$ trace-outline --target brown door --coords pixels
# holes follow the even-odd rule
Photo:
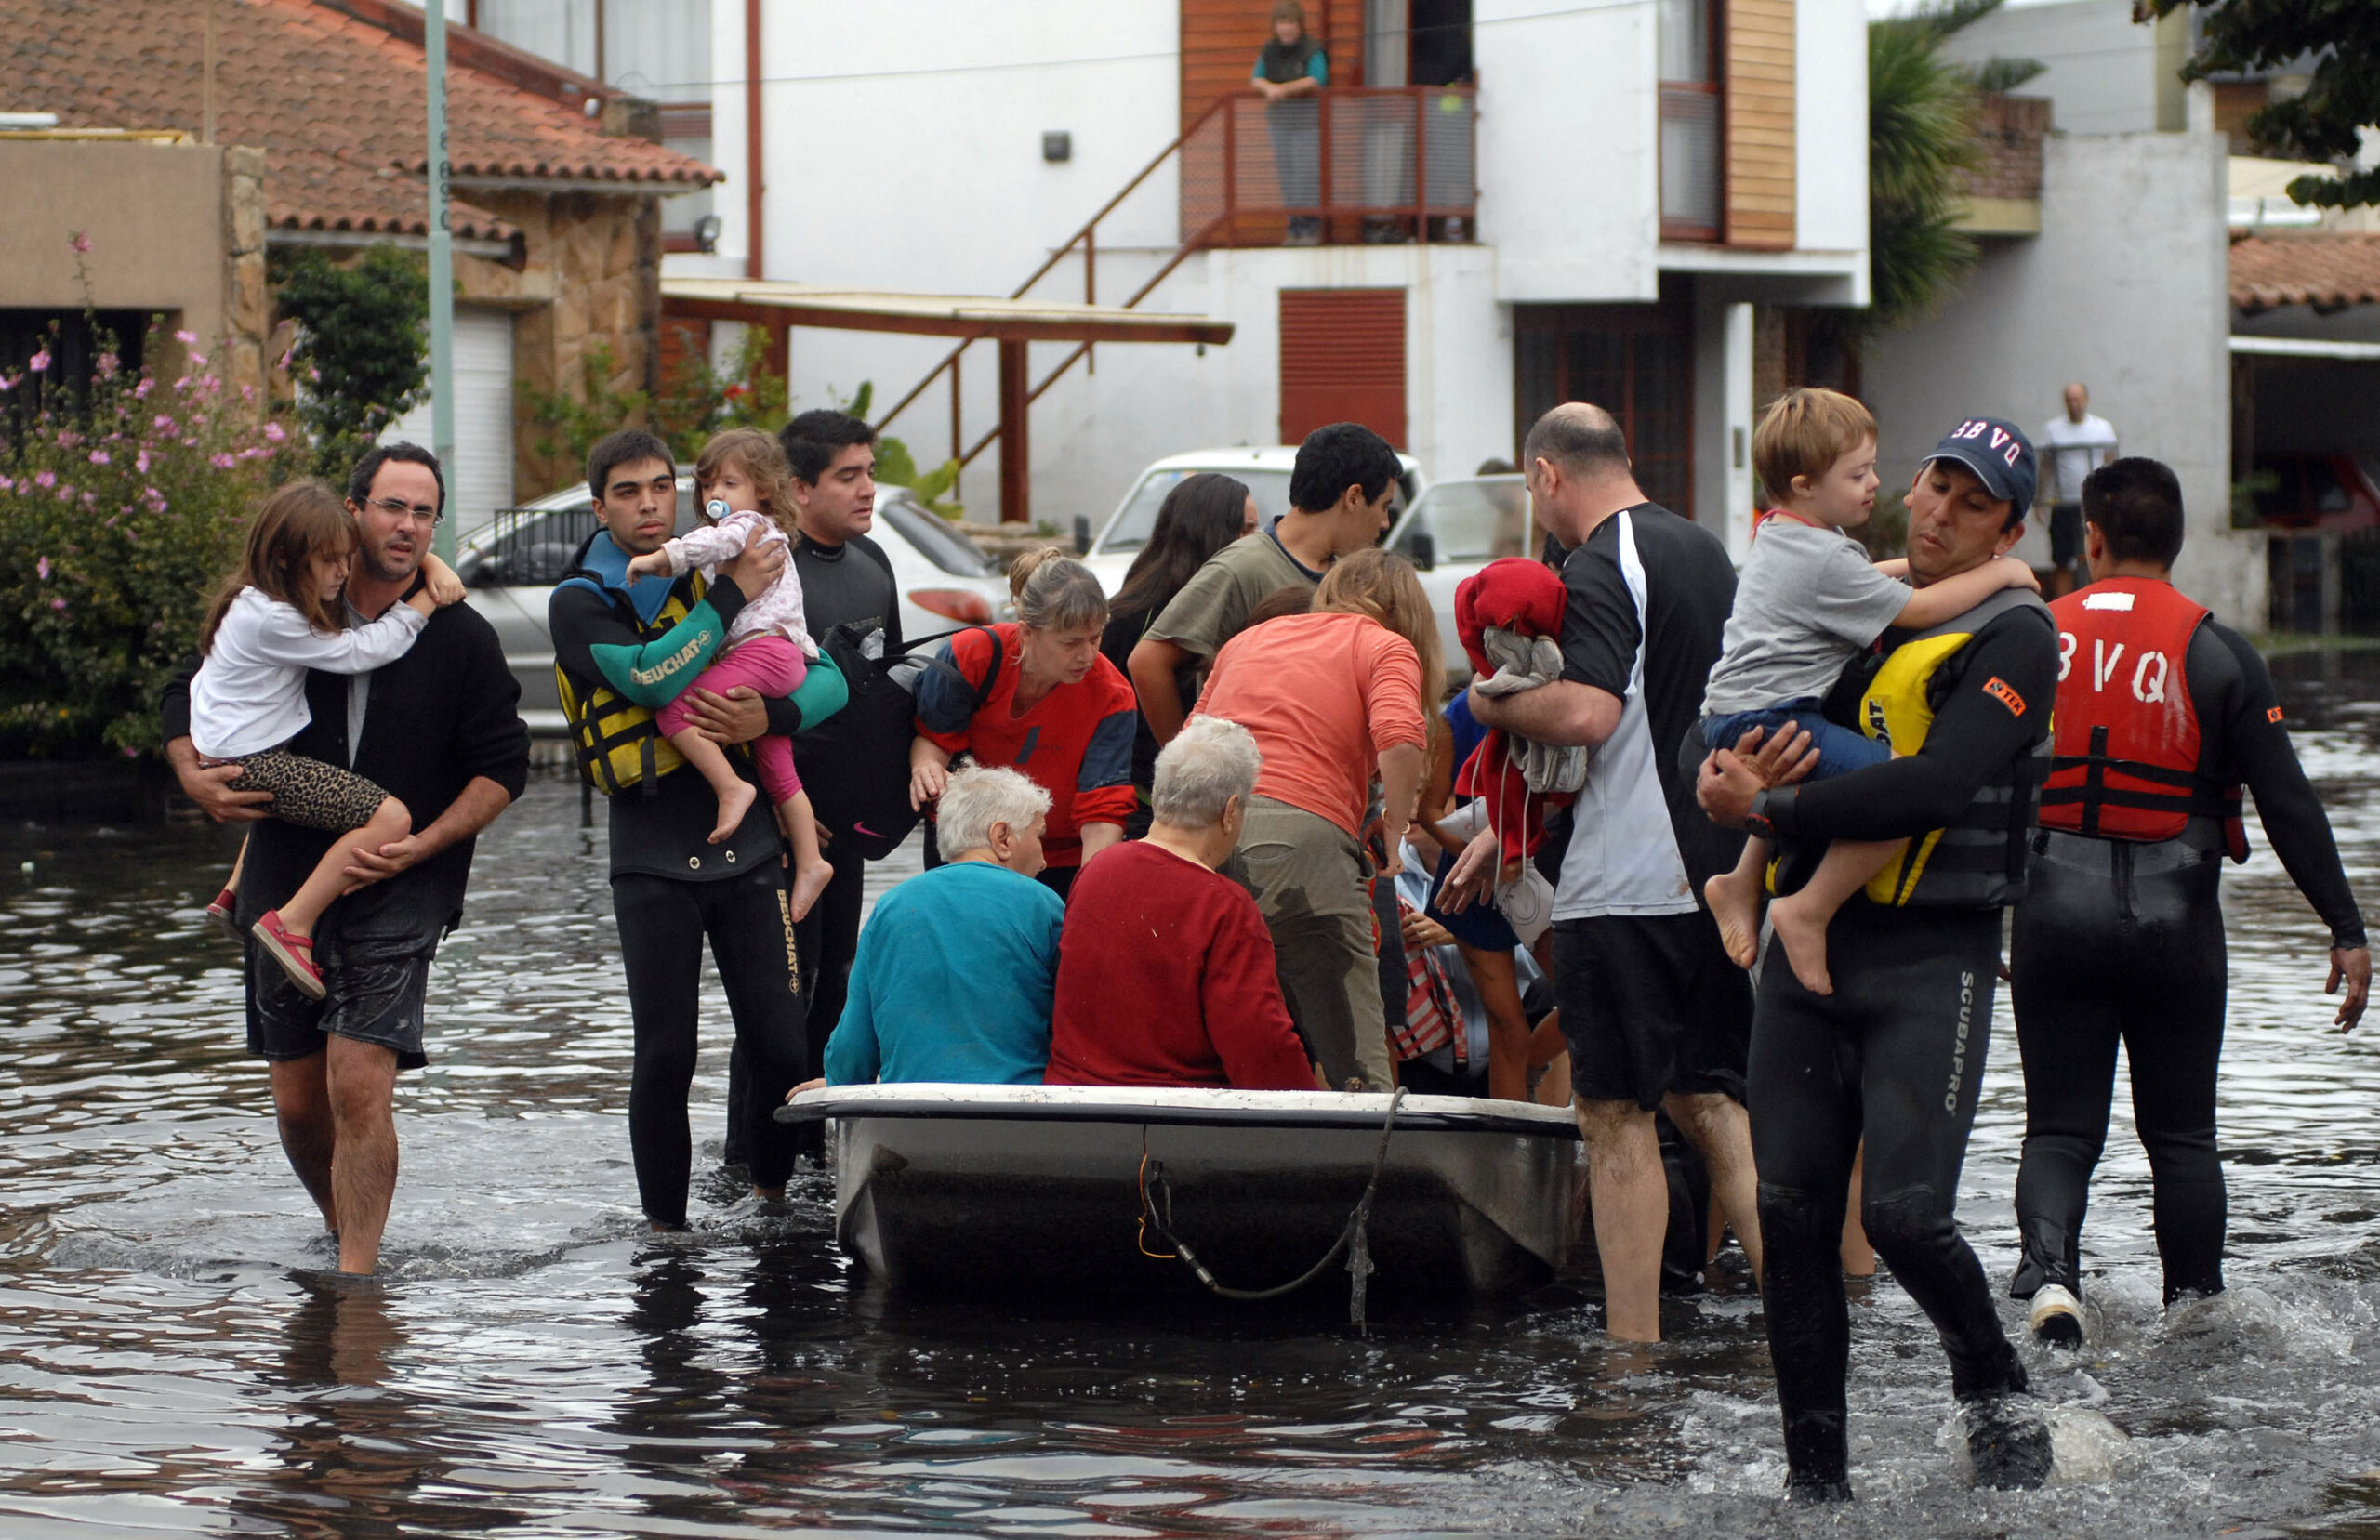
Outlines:
[[[1406,290],[1397,289],[1284,290],[1279,293],[1280,378],[1280,442],[1295,445],[1316,428],[1340,421],[1362,422],[1400,450],[1406,447]]]
[[[1566,401],[1586,401],[1602,407],[1617,417],[1628,444],[1636,480],[1648,497],[1681,515],[1692,517],[1692,320],[1685,287],[1665,284],[1662,298],[1654,304],[1515,306],[1515,443],[1544,411]]]

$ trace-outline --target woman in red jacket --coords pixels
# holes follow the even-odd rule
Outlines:
[[[921,809],[940,796],[951,759],[963,753],[980,765],[1014,767],[1050,792],[1052,801],[1043,842],[1047,866],[1039,878],[1064,898],[1082,862],[1119,839],[1137,799],[1130,780],[1136,699],[1126,678],[1098,651],[1109,607],[1095,576],[1080,563],[1049,547],[1018,558],[1010,572],[1018,621],[969,630],[953,637],[918,683],[917,736],[910,755],[912,804]]]

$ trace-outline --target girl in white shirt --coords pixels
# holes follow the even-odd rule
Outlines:
[[[345,627],[340,599],[359,541],[357,527],[337,495],[321,481],[291,482],[268,499],[251,522],[242,564],[213,602],[201,631],[204,660],[191,688],[192,739],[203,764],[237,763],[243,770],[230,790],[271,792],[271,815],[302,826],[337,832],[360,831],[362,848],[375,849],[411,833],[411,811],[376,783],[341,768],[291,753],[286,746],[311,720],[304,693],[307,672],[367,673],[406,652],[435,608],[464,597],[459,581],[436,557],[424,558],[428,586],[368,624]],[[350,845],[334,844],[293,898],[258,919],[250,933],[307,996],[321,1000],[326,992],[311,953],[313,929],[325,907],[350,888],[344,875]]]

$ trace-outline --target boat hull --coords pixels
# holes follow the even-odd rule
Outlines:
[[[1170,1206],[1170,1229],[1223,1283],[1236,1289],[1269,1289],[1303,1274],[1338,1239],[1373,1172],[1387,1099],[1309,1093],[1116,1092],[1089,1087],[899,1087],[846,1092],[834,1115],[840,1240],[875,1276],[894,1290],[1145,1292],[1197,1288],[1196,1277],[1155,1230],[1141,1226],[1144,1169],[1156,1202]],[[1408,1097],[1387,1147],[1366,1232],[1377,1293],[1514,1293],[1549,1281],[1577,1232],[1582,1167],[1567,1116],[1480,1114],[1478,1101]],[[1311,1285],[1345,1287],[1346,1273],[1334,1264]]]

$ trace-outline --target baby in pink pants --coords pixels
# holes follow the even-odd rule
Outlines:
[[[748,811],[755,794],[718,744],[690,724],[690,700],[694,688],[720,693],[747,686],[766,699],[788,696],[802,683],[817,648],[806,629],[802,592],[790,559],[769,587],[747,599],[730,623],[727,650],[655,717],[660,732],[712,786],[720,808],[711,843],[728,839]],[[713,437],[696,460],[696,492],[709,522],[628,563],[630,581],[648,576],[677,576],[696,566],[712,578],[718,565],[738,557],[757,534],[760,546],[789,544],[769,512],[783,500],[791,472],[775,440],[756,429],[738,428]],[[789,910],[796,920],[805,915],[834,874],[821,853],[815,816],[799,778],[790,739],[770,733],[753,744],[756,770],[793,852]]]

